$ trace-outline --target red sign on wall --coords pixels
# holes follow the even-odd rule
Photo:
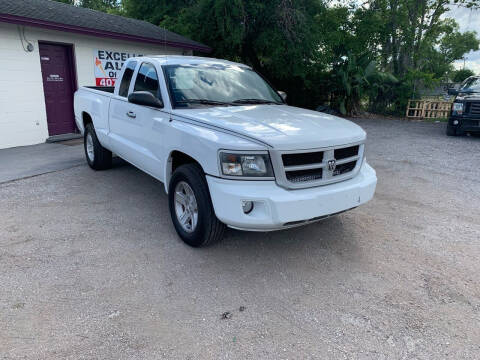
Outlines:
[[[123,65],[126,60],[131,57],[142,56],[141,54],[130,53],[126,52],[119,51],[103,50],[94,50],[94,71],[96,82],[96,86],[114,86],[116,80],[119,75]]]
[[[115,78],[96,78],[96,86],[100,86],[109,87],[115,86],[116,80]]]

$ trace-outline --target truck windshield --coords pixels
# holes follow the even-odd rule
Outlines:
[[[171,97],[173,107],[224,106],[228,106],[250,104],[283,104],[282,99],[262,77],[252,70],[245,67],[229,65],[205,64],[192,64],[190,65],[165,65],[164,70]]]
[[[460,90],[463,92],[480,92],[480,77],[475,77],[477,78],[469,78],[465,80],[464,85],[463,83]]]

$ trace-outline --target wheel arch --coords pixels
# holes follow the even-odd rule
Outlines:
[[[164,184],[166,193],[168,194],[168,189],[171,177],[174,171],[180,166],[186,164],[197,164],[201,168],[203,173],[205,174],[205,169],[201,162],[193,155],[177,149],[174,149],[169,152],[169,154],[165,163],[165,179]]]
[[[93,118],[88,112],[84,111],[83,110],[81,114],[82,118],[82,127],[83,125],[82,133],[84,133],[86,126],[91,123],[91,124],[95,124],[93,122]]]

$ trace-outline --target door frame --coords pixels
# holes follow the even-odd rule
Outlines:
[[[72,98],[74,93],[78,90],[78,84],[77,71],[75,51],[75,44],[71,43],[58,42],[45,40],[38,40],[39,54],[40,67],[41,65],[40,46],[43,44],[47,45],[51,45],[62,46],[67,49],[67,54],[68,60],[71,64],[70,69],[70,73],[71,83],[73,91]],[[76,125],[75,120],[75,114],[73,113],[74,124],[75,132],[79,134],[79,130]],[[46,101],[44,93],[44,101]],[[42,84],[43,82],[43,76],[42,78]],[[48,116],[47,118],[47,124],[48,122]]]

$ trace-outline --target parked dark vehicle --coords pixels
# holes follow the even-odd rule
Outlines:
[[[466,79],[460,86],[459,90],[453,89],[448,89],[448,95],[456,95],[452,108],[451,114],[449,118],[446,130],[447,135],[452,136],[462,135],[471,132],[480,132],[480,76],[473,76]]]

